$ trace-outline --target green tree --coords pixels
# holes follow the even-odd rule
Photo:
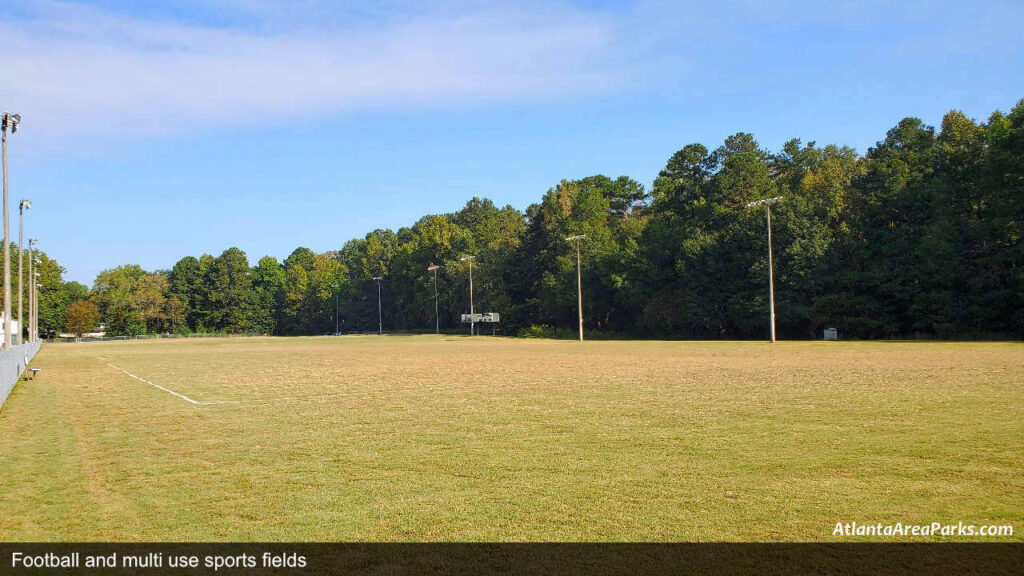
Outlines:
[[[605,175],[596,175],[581,179],[579,183],[582,188],[587,190],[594,189],[608,202],[608,212],[615,216],[626,218],[645,207],[648,196],[643,185],[626,176],[621,176],[613,180]]]
[[[98,306],[87,300],[79,300],[67,307],[64,329],[68,332],[80,337],[82,334],[93,331],[98,324],[100,317],[100,312]]]
[[[280,322],[286,284],[286,277],[284,269],[274,257],[266,256],[261,258],[253,271],[253,286],[256,293],[256,300],[258,308],[265,313],[260,322],[257,331],[277,334],[282,326]]]
[[[313,270],[316,254],[308,248],[304,247],[296,248],[285,260],[284,263],[284,268],[291,268],[295,266],[301,266],[307,273]]]
[[[162,313],[164,320],[163,329],[168,332],[181,335],[188,334],[189,330],[186,318],[187,316],[187,307],[177,295],[169,295],[164,302]]]
[[[167,278],[158,274],[147,274],[138,278],[132,291],[129,301],[133,309],[137,311],[146,326],[146,331],[150,333],[156,333],[164,330],[166,297],[168,286]]]
[[[309,333],[310,327],[310,319],[307,313],[307,295],[309,291],[309,276],[305,268],[301,266],[293,266],[286,269],[286,285],[283,297],[282,315],[284,320],[282,330],[284,334],[300,334]]]
[[[186,307],[186,322],[193,331],[204,325],[206,317],[205,287],[203,281],[203,271],[199,259],[187,255],[176,263],[169,274],[169,294],[174,296]]]
[[[253,288],[252,272],[244,252],[237,248],[233,247],[226,250],[211,263],[204,277],[206,288],[206,298],[209,308],[208,316],[209,328],[230,333],[243,333],[254,332],[263,326],[265,322],[264,316],[257,308],[257,295]]]
[[[326,254],[299,247],[280,264],[268,256],[250,269],[241,250],[231,248],[219,257],[182,258],[170,272],[150,274],[133,265],[101,272],[91,295],[112,335],[184,328],[305,334],[332,331],[336,298],[346,330],[377,330],[378,275],[386,327],[423,330],[434,325],[434,287],[429,265],[441,265],[437,280],[441,326],[452,328],[468,308],[468,264],[459,257],[473,255],[475,309],[502,312],[504,326],[515,328],[537,324],[576,326],[576,257],[567,236],[586,234],[582,249],[585,323],[602,331],[669,337],[764,338],[768,331],[768,263],[764,208],[747,209],[747,203],[779,195],[785,200],[772,208],[773,257],[778,330],[782,338],[809,338],[834,325],[842,334],[863,337],[1024,337],[1024,99],[1007,114],[997,111],[982,124],[955,110],[944,116],[939,132],[915,118],[903,119],[862,157],[850,148],[791,139],[775,154],[762,149],[750,133],[733,134],[711,152],[703,144],[688,144],[670,157],[648,192],[631,178],[599,175],[559,183],[523,212],[476,196],[455,213],[427,216],[397,232],[377,229]],[[61,282],[62,267],[43,257],[41,318],[46,331],[63,326],[65,307],[85,297],[84,286]]]
[[[106,335],[111,336],[131,336],[144,334],[146,330],[146,323],[138,309],[133,306],[133,295],[141,278],[148,274],[138,265],[125,265],[100,272],[94,282],[91,299],[100,309],[102,321],[106,328]],[[44,301],[41,296],[40,303]]]
[[[377,229],[371,232],[362,239],[353,239],[346,243],[339,252],[336,257],[347,272],[350,297],[341,310],[349,331],[376,331],[378,324],[378,285],[372,278],[378,276],[389,276],[392,261],[397,253],[399,246],[398,235],[390,230]],[[384,307],[384,321],[387,326],[394,326],[391,286],[392,281],[385,281],[382,285],[382,299],[389,304]]]

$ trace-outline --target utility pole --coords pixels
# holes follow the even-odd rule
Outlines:
[[[39,289],[42,288],[42,284],[36,283],[34,285],[36,290],[35,303],[35,310],[33,322],[34,322],[34,327],[33,329],[36,334],[36,338],[38,341],[38,315],[39,293]]]
[[[439,334],[439,316],[438,297],[437,274],[437,270],[441,267],[433,264],[428,267],[428,271],[433,271],[433,276],[435,292],[435,330],[436,334]]]
[[[564,239],[569,242],[575,241],[577,249],[577,269],[578,291],[578,327],[579,341],[583,342],[584,338],[583,323],[582,298],[581,267],[581,259],[580,244],[582,239],[586,238],[586,235],[576,235]]]
[[[336,326],[335,335],[338,335],[339,331],[339,294],[340,286],[335,285],[336,305]]]
[[[460,258],[460,261],[468,261],[469,263],[470,298],[471,336],[474,335],[475,329],[475,320],[473,304],[473,290],[472,267],[473,260],[476,256],[467,256]]]
[[[746,208],[751,208],[762,204],[766,207],[768,250],[769,274],[769,291],[770,313],[770,342],[776,343],[776,335],[774,297],[773,272],[773,260],[771,238],[771,219],[770,206],[783,200],[782,196],[766,199],[748,203]]]
[[[29,287],[29,310],[28,339],[30,342],[35,340],[34,334],[35,328],[35,291],[34,287],[35,281],[34,271],[35,257],[33,248],[37,243],[37,239],[29,238],[29,272],[28,276],[31,283]]]
[[[19,255],[19,268],[18,305],[18,320],[19,324],[18,337],[18,344],[23,343],[23,334],[30,329],[30,324],[26,324],[23,314],[24,270],[24,248],[23,217],[24,211],[31,208],[31,201],[22,199],[19,205],[19,241],[18,245]]]
[[[4,277],[3,281],[4,293],[4,332],[3,349],[11,348],[12,343],[12,326],[10,248],[8,187],[7,152],[7,132],[16,133],[20,119],[19,115],[5,112],[0,119],[0,132],[2,132],[2,160],[3,182],[3,239]]]
[[[373,278],[378,284],[378,299],[379,321],[379,335],[382,335],[382,311],[381,288],[382,276],[378,276]]]
[[[33,330],[35,340],[40,340],[39,329],[39,314],[40,292],[42,286],[41,282],[35,283],[36,291],[34,301]],[[40,273],[36,272],[36,277],[41,277]],[[37,264],[41,264],[41,260],[40,262]]]

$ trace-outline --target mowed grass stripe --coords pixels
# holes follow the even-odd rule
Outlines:
[[[0,466],[18,471],[3,477],[2,503],[19,521],[0,526],[0,538],[186,540],[830,540],[835,521],[1015,523],[1023,533],[1024,485],[1020,437],[1024,434],[1024,346],[1017,344],[801,343],[566,342],[422,337],[349,337],[132,342],[47,346],[39,358],[45,378],[19,387],[0,416]],[[109,369],[96,357],[193,398],[238,402],[197,407]],[[77,440],[52,453],[43,447],[49,435],[70,433]],[[32,517],[66,518],[57,524],[32,523]]]

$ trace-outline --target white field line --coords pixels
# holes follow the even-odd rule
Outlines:
[[[213,405],[233,403],[236,402],[216,401],[211,401],[207,402],[195,400],[189,397],[162,386],[133,374],[121,368],[109,363],[105,363],[110,367],[115,369],[137,380],[155,387],[195,405]]]
[[[359,393],[336,393],[306,396],[289,396],[273,398],[233,401],[200,401],[196,400],[131,373],[124,369],[107,362],[106,365],[125,374],[130,377],[137,380],[150,385],[184,400],[192,404],[202,406],[231,404],[254,403],[277,403],[295,401],[309,401],[338,396],[351,396]]]
[[[140,377],[106,361],[106,365],[125,374],[130,377],[159,389],[182,399],[194,405],[200,406],[238,404],[280,404],[294,402],[306,402],[319,401],[339,397],[371,397],[377,395],[373,392],[363,390],[306,395],[286,396],[229,401],[199,401]],[[437,392],[453,390],[458,386],[435,386],[429,387],[395,388],[383,392],[389,393],[415,391],[420,392]]]

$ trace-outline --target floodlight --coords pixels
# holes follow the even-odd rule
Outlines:
[[[584,239],[587,236],[584,234],[580,235],[576,235],[569,237],[565,238],[566,241],[575,241]]]
[[[783,197],[775,197],[771,198],[765,199],[749,202],[745,207],[749,208],[761,205],[772,205],[783,200]]]
[[[474,256],[465,256],[460,258],[460,261],[471,261],[476,257]]]
[[[28,242],[32,245],[36,245],[38,242],[38,240],[34,238],[30,238]]]
[[[31,209],[32,203],[30,200],[24,199],[20,201],[19,208],[26,209]]]
[[[384,279],[383,278],[382,276],[379,276],[371,278],[376,281],[380,281]]]
[[[17,129],[21,119],[19,114],[4,113],[2,117],[2,129],[5,131],[9,129],[12,134],[17,132]]]
[[[435,271],[439,269],[441,267],[437,265],[431,265],[426,269],[429,271]]]

